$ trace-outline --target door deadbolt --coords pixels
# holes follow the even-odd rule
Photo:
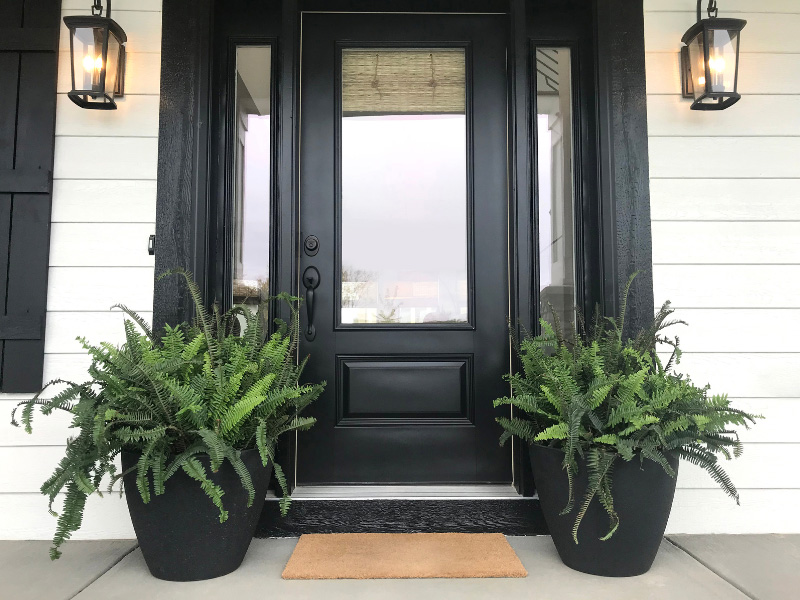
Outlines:
[[[311,235],[306,237],[304,243],[304,247],[305,253],[309,256],[314,256],[318,253],[320,244],[318,239],[315,235]]]

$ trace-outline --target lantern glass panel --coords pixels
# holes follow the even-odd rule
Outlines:
[[[117,81],[119,73],[120,42],[115,35],[110,34],[108,44],[105,87],[105,92],[113,98],[117,88]]]
[[[721,96],[730,97],[736,93],[736,79],[739,38],[739,30],[717,29],[712,27],[701,30],[688,44],[695,100],[704,103],[718,103]]]
[[[715,93],[734,92],[736,87],[736,72],[739,32],[722,29],[712,29],[708,31],[709,41],[709,48],[708,71],[711,77],[709,83],[709,91]]]
[[[705,68],[704,33],[701,31],[689,44],[689,49],[691,69],[691,75],[693,80],[694,94],[696,101],[706,94],[706,72]]]
[[[74,30],[73,39],[73,63],[74,85],[76,90],[85,91],[102,94],[101,81],[101,76],[103,65],[103,46],[106,30],[105,28],[80,27]]]

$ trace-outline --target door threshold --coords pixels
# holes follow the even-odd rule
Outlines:
[[[321,486],[297,486],[292,493],[292,500],[302,501],[307,500],[462,500],[466,499],[499,500],[517,499],[522,498],[511,484],[493,485],[482,485],[467,484],[463,485],[343,485]]]

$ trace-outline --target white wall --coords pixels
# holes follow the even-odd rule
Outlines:
[[[152,313],[154,262],[147,252],[148,236],[154,232],[155,211],[161,31],[161,0],[116,0],[112,17],[128,32],[128,56],[125,98],[119,101],[117,111],[90,111],[78,109],[65,95],[70,86],[67,28],[63,25],[60,51],[48,305],[44,374],[45,381],[60,377],[84,382],[88,360],[75,339],[79,334],[93,341],[121,341],[123,336],[121,315],[108,309],[120,301],[149,319]],[[33,436],[8,425],[10,410],[22,396],[0,395],[0,539],[49,539],[55,529],[55,520],[46,513],[47,500],[37,492],[62,455],[69,421],[62,417],[36,418]],[[84,527],[75,538],[134,537],[124,500],[117,494],[89,500]],[[84,0],[63,0],[63,15],[87,14],[89,3]]]
[[[681,36],[695,20],[696,0],[645,0],[655,294],[657,303],[670,298],[690,327],[679,332],[686,354],[681,368],[700,384],[711,383],[713,392],[727,392],[739,407],[763,414],[767,419],[743,436],[746,451],[741,459],[725,465],[741,493],[741,507],[727,498],[703,472],[683,463],[669,532],[800,532],[800,429],[795,425],[800,414],[800,0],[724,0],[719,15],[748,19],[741,41],[740,90],[744,96],[740,103],[721,113],[689,111],[690,102],[680,99],[679,52]]]
[[[800,412],[800,186],[800,0],[724,0],[723,14],[750,20],[742,38],[741,80],[742,102],[723,113],[693,113],[679,96],[678,50],[682,34],[694,21],[695,0],[645,0],[656,299],[671,299],[691,326],[681,334],[687,354],[682,366],[700,383],[713,382],[715,391],[727,391],[741,407],[764,414],[768,418],[745,436],[746,454],[729,469],[743,496],[738,508],[704,474],[684,464],[669,529],[673,532],[800,532],[800,433],[795,420]],[[81,111],[68,100],[68,51],[62,38],[45,367],[45,380],[60,377],[82,380],[87,362],[74,338],[82,334],[93,340],[121,341],[121,318],[107,309],[120,301],[149,317],[152,306],[153,259],[146,254],[147,236],[154,232],[160,54],[161,0],[116,0],[114,17],[130,35],[126,96],[116,112]],[[66,421],[55,417],[37,419],[33,437],[9,426],[7,417],[0,420],[0,539],[48,539],[55,525],[37,489],[63,453]],[[132,537],[125,501],[114,496],[91,499],[79,538]],[[86,0],[64,0],[64,14],[85,14]],[[0,395],[0,414],[8,415],[19,395]]]

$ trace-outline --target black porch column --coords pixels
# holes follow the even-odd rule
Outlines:
[[[629,298],[626,330],[630,333],[648,323],[654,311],[647,118],[643,0],[595,0],[595,15],[597,50],[600,157],[600,173],[601,221],[603,229],[604,299],[607,313],[616,314],[621,294],[630,273],[641,271]]]
[[[162,55],[157,206],[156,218],[155,277],[170,269],[181,267],[192,272],[203,290],[205,289],[207,247],[202,241],[206,240],[207,183],[208,96],[213,0],[166,0],[163,4],[163,29]],[[153,328],[158,332],[166,322],[173,324],[193,317],[192,301],[179,278],[173,277],[155,283]]]

